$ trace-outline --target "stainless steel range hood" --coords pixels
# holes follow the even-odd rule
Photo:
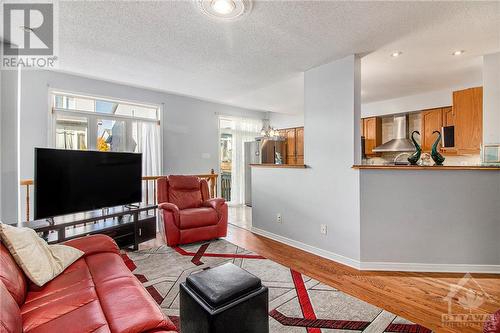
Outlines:
[[[408,138],[408,115],[395,115],[393,121],[394,125],[393,130],[393,139],[373,149],[373,152],[411,152],[416,150],[414,145]]]

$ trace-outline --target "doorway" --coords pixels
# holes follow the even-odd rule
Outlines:
[[[219,156],[220,178],[220,184],[221,194],[228,204],[229,208],[229,223],[247,229],[251,229],[251,207],[245,205],[246,190],[248,186],[248,180],[249,172],[248,163],[245,159],[245,143],[255,141],[255,138],[259,136],[262,126],[262,120],[258,119],[244,118],[225,116],[219,117],[219,143],[220,149]]]

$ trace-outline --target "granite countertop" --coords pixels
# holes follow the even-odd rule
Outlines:
[[[477,164],[455,165],[440,165],[442,166],[432,165],[428,166],[424,165],[406,165],[384,164],[357,164],[352,166],[352,168],[357,169],[380,169],[413,170],[495,170],[500,171],[500,163],[491,163],[489,164]]]

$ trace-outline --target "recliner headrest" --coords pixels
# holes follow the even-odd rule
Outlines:
[[[181,190],[199,190],[200,188],[200,181],[198,177],[194,176],[172,175],[168,177],[169,185],[171,188]]]

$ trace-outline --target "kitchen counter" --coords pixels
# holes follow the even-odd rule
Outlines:
[[[286,168],[303,169],[308,167],[305,165],[300,165],[282,164],[272,164],[267,163],[263,164],[250,164],[251,167],[268,168]]]
[[[500,164],[471,165],[446,165],[438,166],[434,165],[430,166],[421,166],[417,165],[415,166],[409,165],[405,165],[383,164],[385,165],[377,164],[360,164],[351,166],[354,169],[378,169],[383,170],[387,169],[392,170],[429,170],[433,171],[438,170],[481,170],[496,171],[500,171]]]

